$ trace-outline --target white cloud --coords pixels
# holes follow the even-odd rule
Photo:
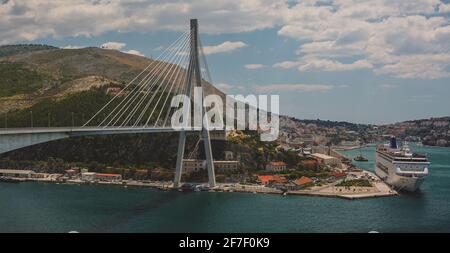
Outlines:
[[[334,85],[316,84],[272,84],[268,85],[259,85],[254,87],[254,89],[258,92],[264,92],[283,91],[290,91],[311,92],[323,92],[331,90],[334,88]]]
[[[246,64],[244,67],[247,69],[253,70],[263,68],[266,66],[262,64]]]
[[[28,1],[10,0],[0,2],[0,44],[6,44],[52,37],[57,38],[68,36],[96,36],[109,32],[142,32],[163,30],[178,31],[187,31],[189,17],[198,17],[200,33],[214,34],[246,32],[277,27],[279,36],[298,40],[297,58],[290,62],[275,63],[274,67],[287,68],[301,67],[300,62],[308,64],[318,70],[338,71],[358,69],[362,67],[373,70],[376,74],[393,76],[400,78],[419,78],[428,79],[449,77],[450,62],[436,60],[437,56],[450,54],[450,17],[450,4],[437,0],[309,0],[301,1],[279,0],[217,0],[213,1],[203,0],[188,2],[182,0],[160,1],[125,0],[75,0],[71,1],[55,0],[32,0]],[[209,46],[209,53],[232,51],[233,46],[244,46],[244,44]],[[342,60],[350,57],[363,61],[349,66]],[[409,62],[408,58],[422,57],[419,63]]]
[[[391,75],[400,78],[415,78],[426,79],[443,78],[450,77],[450,72],[446,69],[450,63],[450,53],[445,54],[419,54],[407,55],[392,57],[392,62],[387,63],[379,68],[375,70],[375,73],[385,75]]]
[[[105,49],[116,50],[120,51],[124,53],[136,55],[141,56],[145,56],[144,54],[139,51],[134,49],[128,50],[122,50],[126,47],[126,43],[118,42],[106,42],[101,45],[100,48]]]
[[[163,30],[180,31],[187,31],[190,17],[197,17],[200,21],[199,29],[203,33],[215,34],[222,33],[238,33],[270,28],[282,23],[282,13],[288,10],[288,3],[283,0],[217,0],[213,1],[203,0],[187,2],[182,0],[160,1],[122,0],[109,1],[105,0],[74,0],[70,1],[58,0],[32,0],[26,1],[11,0],[7,1],[0,1],[0,21],[1,27],[0,44],[12,43],[23,40],[32,40],[49,37],[76,36],[96,36],[108,32],[153,31]]]
[[[311,58],[313,59],[306,59],[305,61],[301,62],[298,68],[301,71],[345,71],[363,69],[369,69],[373,67],[371,63],[365,60],[359,60],[352,63],[348,63],[348,64],[333,60],[325,59]]]
[[[445,4],[443,3],[439,5],[439,12],[442,13],[450,13],[450,2],[449,4]]]
[[[273,67],[278,68],[290,69],[295,67],[301,64],[299,63],[301,62],[295,61],[282,61],[284,62],[276,63],[274,64]]]
[[[203,49],[204,54],[208,55],[211,54],[215,54],[219,53],[230,52],[240,48],[246,47],[248,45],[243,42],[239,41],[234,42],[228,41],[226,41],[218,45],[212,46],[204,46]]]
[[[62,49],[78,49],[83,48],[83,46],[69,45],[62,47]]]
[[[312,70],[323,71],[346,71],[365,68],[373,70],[376,74],[393,76],[399,78],[413,78],[430,79],[446,77],[450,76],[450,61],[443,61],[439,59],[450,53],[450,21],[448,16],[438,14],[447,11],[447,5],[442,3],[438,0],[399,0],[395,1],[385,0],[339,0],[323,2],[311,0],[300,2],[290,8],[284,18],[284,22],[278,32],[280,36],[292,38],[300,41],[297,53],[299,60],[276,63],[273,67],[290,68],[298,67],[300,71]],[[350,57],[360,59],[356,62],[344,64],[341,59]]]
[[[124,53],[136,55],[141,56],[146,56],[139,51],[137,50],[129,50],[127,51],[123,51]]]
[[[277,63],[273,65],[275,67],[289,69],[297,67],[299,71],[328,71],[332,72],[339,71],[346,71],[362,69],[369,69],[374,68],[372,64],[366,60],[358,60],[354,62],[350,63],[342,63],[338,61],[323,58],[309,57],[305,57],[305,59],[298,61],[288,61]]]
[[[105,49],[119,50],[123,49],[126,45],[125,43],[119,42],[107,42],[105,43],[104,43],[99,47]]]

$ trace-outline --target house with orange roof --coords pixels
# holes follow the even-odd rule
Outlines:
[[[119,174],[101,173],[97,173],[96,172],[95,179],[101,181],[113,182],[117,182],[122,180],[122,176]]]
[[[303,176],[300,178],[295,180],[294,183],[295,184],[298,186],[303,186],[307,184],[312,183],[313,181],[312,179],[308,177]]]
[[[276,175],[259,175],[258,177],[258,181],[263,184],[265,185],[274,184],[284,184],[288,182],[286,178],[282,176]]]
[[[293,181],[289,188],[292,190],[297,190],[301,189],[310,184],[314,182],[313,181],[312,179],[308,177],[302,176],[302,177],[297,179]]]
[[[258,181],[262,184],[266,185],[270,183],[273,179],[273,175],[259,175],[258,177]]]

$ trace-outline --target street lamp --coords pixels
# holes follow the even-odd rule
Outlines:
[[[30,111],[31,124],[31,128],[33,128],[33,113],[31,109]]]

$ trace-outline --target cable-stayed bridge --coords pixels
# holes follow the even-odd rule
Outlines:
[[[210,136],[207,126],[203,125],[198,127],[178,128],[171,127],[171,119],[176,109],[170,105],[175,95],[185,95],[190,98],[190,102],[197,103],[191,99],[194,87],[204,88],[207,83],[212,83],[211,77],[198,34],[198,22],[193,18],[190,22],[190,29],[181,35],[144,69],[118,92],[80,127],[34,127],[22,128],[10,128],[0,129],[0,154],[28,146],[60,139],[81,136],[104,135],[139,133],[155,133],[178,132],[179,136],[174,186],[179,186],[181,179],[183,160],[185,149],[186,136],[190,131],[199,133],[204,144],[210,187],[215,187],[215,178]],[[202,116],[204,112],[202,95],[201,100]],[[175,100],[176,104],[183,102]]]

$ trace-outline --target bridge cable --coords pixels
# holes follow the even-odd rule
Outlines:
[[[193,64],[193,59],[191,58],[187,64],[186,68],[185,66],[184,76],[181,83],[178,88],[177,90],[177,94],[180,95],[186,95],[187,91],[186,92],[187,88],[188,70],[189,72],[188,68]],[[172,108],[168,108],[170,109],[168,110],[164,120],[163,126],[166,126],[168,118],[169,118],[170,114]],[[181,99],[180,97],[177,98],[179,99],[176,104],[179,104]]]
[[[127,124],[132,119],[147,97],[157,84],[159,83],[159,85],[164,85],[164,83],[158,82],[160,81],[162,74],[163,76],[166,71],[166,75],[170,72],[170,68],[173,64],[177,64],[175,60],[175,63],[164,63],[164,66],[162,72],[161,70],[161,75],[156,76],[156,74],[148,83],[152,82],[150,86],[146,89],[145,94],[139,100],[126,118],[121,124],[120,126],[123,126]],[[176,58],[173,57],[177,55],[177,51],[175,51],[171,58],[169,62],[173,59],[177,59]],[[140,121],[141,120],[137,120],[135,125],[132,126],[135,127]],[[186,40],[182,43],[185,44]],[[127,107],[131,106],[132,102],[131,104]],[[129,110],[127,108],[125,111]]]
[[[137,79],[146,71],[148,70],[153,63],[153,61],[148,65],[135,77],[120,91],[110,100],[98,111],[81,127],[84,127],[86,126],[97,116],[110,104],[123,93],[123,91],[127,88]],[[174,43],[175,43],[180,39],[186,36],[187,33],[188,35],[188,32],[184,32]]]
[[[183,83],[176,85],[177,81],[180,80],[180,79],[179,77],[181,72],[181,80],[183,79],[183,72],[186,67],[185,65],[186,57],[189,57],[189,54],[186,54],[186,56],[183,60],[179,67],[176,75],[174,81],[173,79],[172,84],[169,91],[168,90],[168,94],[165,98],[165,102],[164,100],[162,108],[160,111],[153,127],[156,127],[163,112],[163,108],[165,108],[169,98],[171,94],[174,94],[172,97],[172,98],[178,94],[178,87],[182,86],[184,84]],[[170,112],[171,109],[170,104],[169,107],[166,109]],[[174,85],[176,87],[174,92],[172,93],[172,92]]]
[[[156,105],[153,109],[145,124],[143,125],[147,126],[152,117],[155,110],[158,106],[160,101],[168,86],[167,84],[164,88],[165,89],[161,91],[161,94],[157,102],[156,101]],[[181,59],[181,60],[185,61],[183,60],[187,57],[184,50],[187,48],[185,48],[179,53],[183,55]],[[175,69],[173,73],[171,75],[168,80],[170,82],[174,74],[175,73],[176,73],[178,66],[174,65]],[[166,100],[164,102],[160,111],[161,112],[163,108],[164,108],[167,101],[168,96],[166,96]],[[173,88],[174,82],[171,83],[171,87],[170,91]],[[181,65],[182,61],[178,64]],[[157,123],[158,119],[158,117],[156,121]]]
[[[169,75],[169,74],[173,69],[176,65],[177,67],[176,61],[175,64],[169,64],[169,68],[164,76],[162,80],[161,81],[161,76],[159,77],[157,81],[160,82],[162,82],[162,84],[158,86],[156,90],[153,93],[150,99],[147,103],[142,111],[139,116],[135,124],[139,123],[140,121],[143,117],[151,104],[157,95],[158,92],[164,84],[164,82]],[[179,60],[180,56],[181,56],[182,59],[184,56],[185,55],[179,53],[182,52],[184,47],[179,47],[176,53],[177,56],[179,56],[175,59]],[[148,123],[148,121],[147,120],[145,125],[144,123],[144,127],[146,127]],[[157,103],[154,107],[154,108],[157,107]]]
[[[127,97],[122,101],[123,103],[126,99],[126,102],[123,106],[119,108],[120,104],[111,112],[105,120],[117,109],[119,109],[116,113],[106,125],[105,127],[109,126],[116,118],[119,119],[128,110],[130,106],[142,92],[145,88],[149,89],[153,89],[154,84],[153,82],[150,88],[148,88],[148,84],[157,76],[156,74],[161,68],[161,66],[167,66],[166,61],[170,61],[173,57],[173,49],[171,46],[169,49],[168,47],[169,54],[165,56],[164,60],[162,59],[158,62],[154,69],[155,71],[148,73],[152,73],[151,77],[147,78],[143,84],[138,84],[141,86],[136,86],[133,90],[129,95],[134,92],[135,92],[131,97],[129,100]],[[184,37],[183,40],[179,40],[182,44],[185,39]],[[113,126],[117,123],[117,119],[112,125]],[[137,91],[136,93],[136,88],[140,88]],[[163,68],[164,72],[165,68]],[[102,124],[104,123],[103,121]]]
[[[99,125],[99,126],[103,124],[122,104],[122,103],[126,101],[128,102],[128,97],[132,94],[134,95],[136,93],[133,93],[136,89],[140,89],[145,86],[149,75],[155,72],[155,68],[157,68],[161,63],[163,59],[167,58],[167,53],[171,51],[170,50],[172,46],[180,41],[180,39],[184,38],[184,36],[182,36],[174,43],[165,50],[164,51],[159,57],[152,62],[152,65],[156,64],[138,84],[129,92],[128,93],[123,99],[103,120]],[[105,127],[107,126],[106,124]]]
[[[161,69],[161,65],[162,66],[167,66],[164,61],[170,61],[173,57],[173,48],[170,48],[169,50],[171,54],[167,56],[166,55],[166,59],[159,61],[156,67],[156,70],[154,71],[152,76],[146,80],[144,84],[140,87],[139,87],[138,91],[134,93],[130,100],[129,98],[127,101],[118,111],[111,119],[106,125],[110,125],[115,119],[115,122],[111,125],[115,125],[120,118],[130,107],[133,103],[139,96],[143,92],[146,87],[148,89],[146,90],[151,90],[155,84],[156,83],[151,83],[157,76],[157,72]],[[150,82],[152,86],[148,87],[148,85]],[[144,97],[140,98],[144,100]],[[163,72],[166,68],[164,67]]]
[[[171,63],[165,63],[162,65],[160,65],[164,68],[160,71],[161,75],[155,75],[147,82],[150,83],[150,87],[145,87],[147,88],[144,92],[144,89],[141,90],[140,93],[145,92],[145,93],[138,101],[135,106],[122,124],[124,125],[124,122],[126,122],[134,116],[136,111],[140,108],[141,104],[144,102],[148,95],[154,88],[156,86],[157,82],[164,73],[169,68],[170,64]],[[175,51],[171,56],[168,62],[172,61],[173,57],[177,55]],[[128,107],[132,105],[130,103],[130,105]],[[129,109],[127,107],[127,109],[125,111]],[[175,49],[171,50],[174,51],[174,50]]]

